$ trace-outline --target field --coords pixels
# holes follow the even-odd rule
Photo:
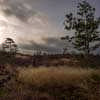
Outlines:
[[[80,62],[79,58],[75,59],[76,56],[69,56],[65,57],[54,56],[52,57],[50,56],[47,61],[49,62],[47,63],[44,59],[44,64],[41,60],[41,64],[35,63],[28,65],[29,64],[25,61],[29,61],[30,57],[28,56],[19,58],[25,60],[23,61],[21,59],[21,63],[17,65],[16,64],[9,64],[11,63],[1,65],[0,68],[0,100],[100,100],[100,75],[99,62],[90,63],[89,60],[87,64],[87,65],[82,66],[86,59],[82,62]],[[99,57],[94,57],[94,59],[98,58]],[[24,62],[22,67],[22,63],[23,62]]]

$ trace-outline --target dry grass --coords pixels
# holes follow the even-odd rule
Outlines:
[[[47,93],[54,96],[55,97],[61,98],[60,100],[66,99],[67,97],[67,100],[99,100],[100,94],[100,86],[99,81],[100,83],[100,77],[99,70],[89,69],[76,68],[62,67],[54,68],[56,67],[48,67],[50,68],[45,67],[41,67],[39,68],[27,68],[19,69],[18,74],[18,80],[25,84],[26,84],[32,88],[34,90],[32,91],[37,91],[41,93]]]
[[[60,67],[56,68],[52,67],[46,68],[48,67],[42,67],[38,68],[24,68],[19,70],[18,79],[26,83],[28,83],[32,85],[38,86],[49,85],[57,84],[58,85],[69,84],[73,84],[73,82],[76,84],[78,82],[85,80],[90,77],[91,74],[95,72],[93,69],[84,69],[80,68],[76,69],[78,68],[74,69],[76,68]]]
[[[8,85],[10,88],[9,96],[5,96],[5,98],[1,100],[3,100],[7,99],[10,100],[100,100],[100,70],[88,69],[79,68],[61,67],[46,67],[32,68],[34,67],[22,68],[20,67],[16,69],[16,74],[15,78],[17,78],[17,82],[13,80],[13,82],[10,82]],[[0,100],[2,99],[0,97]]]

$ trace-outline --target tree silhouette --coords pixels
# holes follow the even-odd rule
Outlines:
[[[76,16],[72,13],[67,14],[65,18],[64,25],[65,25],[65,29],[68,31],[71,31],[71,33],[73,29],[75,34],[72,37],[70,34],[64,37],[61,38],[64,39],[65,41],[65,39],[72,43],[76,49],[84,51],[85,54],[89,54],[90,52],[91,51],[96,49],[100,46],[100,42],[99,44],[96,42],[100,41],[98,27],[99,29],[100,22],[100,18],[95,18],[95,8],[94,8],[86,1],[82,1],[78,3],[77,10],[77,17],[74,17]]]
[[[2,45],[3,51],[6,51],[10,53],[14,53],[14,55],[17,51],[17,45],[13,39],[11,38],[6,38],[6,39]]]

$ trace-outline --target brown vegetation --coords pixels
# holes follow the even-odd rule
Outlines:
[[[27,67],[29,68],[22,68],[20,67],[16,68],[16,75],[12,77],[12,79],[7,83],[6,84],[4,88],[2,88],[2,92],[0,89],[0,95],[1,95],[0,99],[3,100],[7,99],[8,100],[67,100],[99,100],[100,96],[100,70],[98,69],[99,70],[88,68],[89,69],[77,68],[70,68],[69,66],[59,67],[44,67],[42,66],[38,68],[34,68],[31,66]],[[12,72],[13,73],[14,69]]]
[[[82,54],[81,56],[77,55],[56,55],[34,56],[20,55],[13,59],[13,56],[11,57],[7,56],[2,57],[1,61],[5,58],[6,58],[5,61],[6,63],[0,66],[0,81],[3,85],[0,86],[0,100],[47,100],[99,100],[100,96],[100,70],[95,68],[99,68],[99,56],[94,56],[90,55],[91,59],[87,58],[85,58]],[[36,61],[35,64],[31,61],[33,60]],[[14,63],[13,64],[9,63],[9,61]],[[17,62],[20,61],[20,63]]]

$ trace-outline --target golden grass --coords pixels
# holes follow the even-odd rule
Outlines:
[[[62,86],[70,84],[77,84],[81,82],[82,81],[84,81],[91,77],[92,73],[95,73],[96,71],[97,70],[89,69],[75,68],[57,67],[59,68],[52,67],[46,68],[48,67],[40,67],[38,68],[27,68],[19,69],[18,76],[18,80],[19,80],[25,83],[35,86],[40,86],[38,87],[45,86],[54,86],[52,85],[56,86],[54,85]]]
[[[34,67],[23,68],[19,67],[18,69],[17,67],[16,73],[17,73],[15,77],[12,77],[16,79],[16,77],[18,81],[15,81],[8,84],[9,87],[10,85],[11,90],[10,95],[12,99],[8,99],[11,100],[13,100],[18,97],[16,100],[26,100],[27,97],[32,98],[34,98],[30,100],[41,100],[41,98],[49,98],[44,100],[99,100],[100,96],[100,70],[78,68],[62,67],[46,67],[32,68]],[[39,99],[35,99],[35,97],[37,98]],[[55,99],[50,99],[53,98]],[[7,96],[6,98],[8,98]],[[27,100],[29,100],[28,98]],[[19,94],[19,97],[18,96]]]

